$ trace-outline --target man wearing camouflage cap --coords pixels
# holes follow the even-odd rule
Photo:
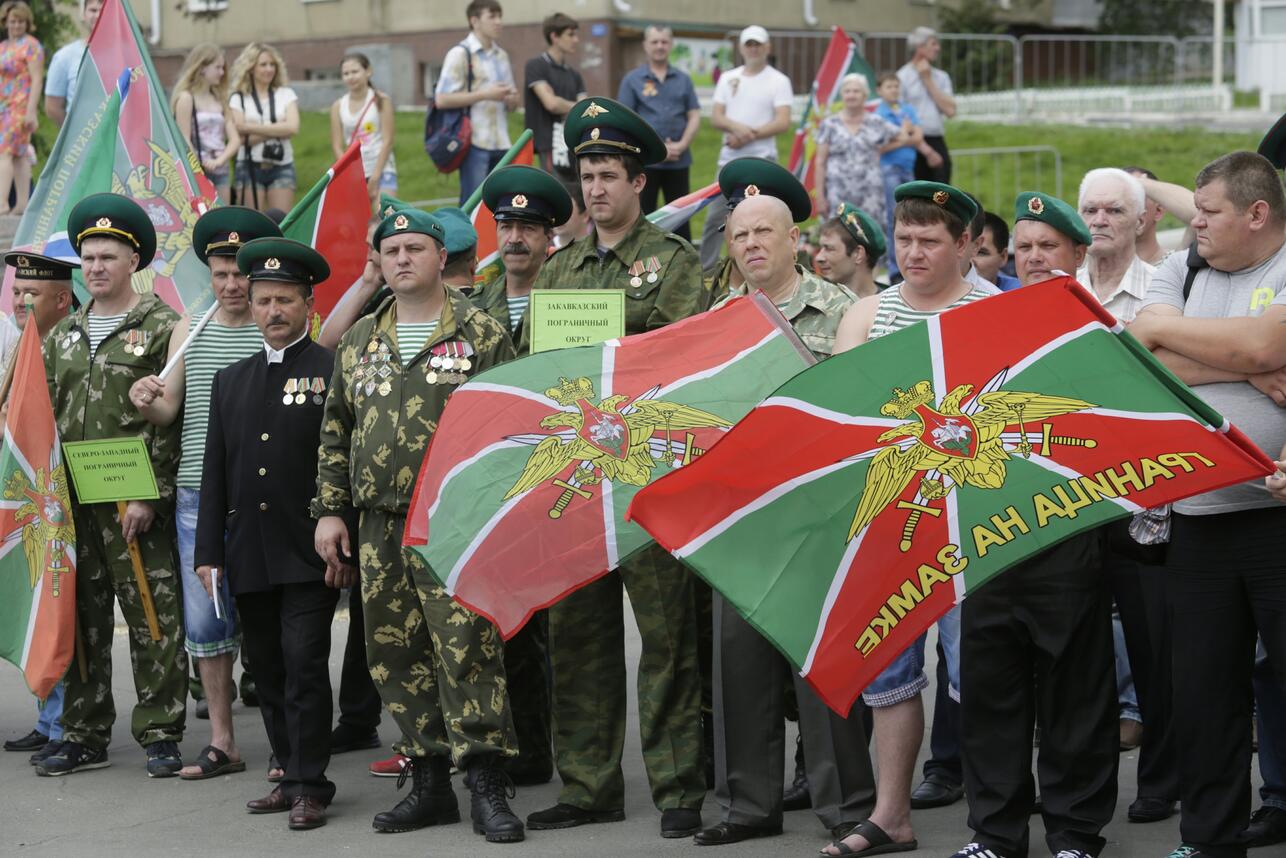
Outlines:
[[[405,209],[385,217],[372,237],[391,296],[342,335],[327,397],[319,453],[317,497],[312,502],[318,553],[332,566],[358,554],[341,516],[350,505],[358,509],[361,580],[369,666],[384,703],[403,733],[394,749],[406,755],[413,785],[407,798],[372,821],[376,830],[393,832],[458,821],[459,813],[449,776],[452,763],[464,772],[471,791],[473,828],[493,842],[522,841],[524,828],[506,804],[507,779],[497,767],[499,759],[517,753],[508,704],[500,635],[492,624],[452,600],[414,551],[401,547],[414,481],[450,393],[470,376],[515,356],[505,329],[441,280],[446,238],[441,223],[429,213]]]

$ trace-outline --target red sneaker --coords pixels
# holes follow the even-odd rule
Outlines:
[[[370,764],[369,771],[371,775],[379,777],[396,777],[400,775],[405,767],[409,758],[400,754],[395,754],[388,759],[376,761]]]

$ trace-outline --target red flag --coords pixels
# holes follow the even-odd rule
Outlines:
[[[44,700],[66,672],[74,653],[76,549],[66,473],[62,460],[59,439],[45,377],[39,333],[30,315],[16,355],[7,419],[0,456],[0,656],[21,668],[31,691]]]

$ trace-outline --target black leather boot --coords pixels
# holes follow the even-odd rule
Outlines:
[[[450,782],[450,761],[445,757],[433,757],[409,758],[398,779],[399,790],[409,776],[412,782],[410,792],[394,807],[375,816],[372,825],[375,830],[390,833],[410,831],[429,826],[460,822],[459,806]]]
[[[513,843],[522,841],[525,836],[523,824],[510,808],[507,799],[514,797],[515,791],[509,776],[498,767],[494,755],[470,760],[467,767],[466,784],[471,792],[471,815],[474,833],[485,835],[487,841],[497,843]]]

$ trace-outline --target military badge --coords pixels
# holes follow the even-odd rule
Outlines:
[[[1028,200],[1027,206],[1028,210],[1031,214],[1039,216],[1044,212],[1045,207],[1043,201],[1040,197],[1034,196]]]

